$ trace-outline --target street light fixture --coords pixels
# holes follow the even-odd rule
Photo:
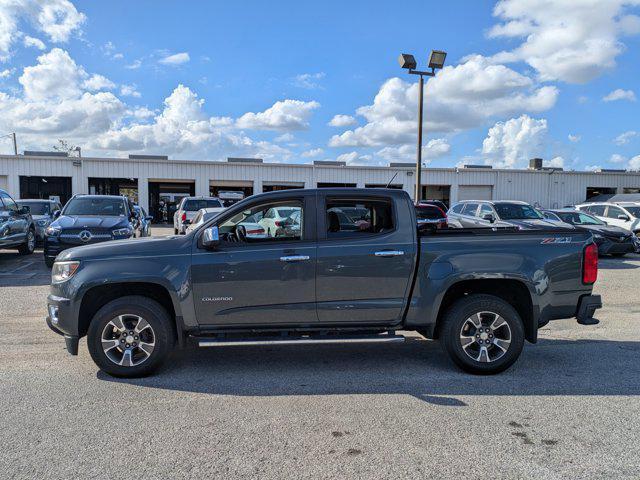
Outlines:
[[[416,71],[417,63],[414,56],[410,54],[401,54],[398,59],[401,68],[407,69],[409,74],[420,75],[419,86],[418,135],[416,166],[416,175],[415,202],[418,203],[421,198],[421,186],[422,134],[423,112],[423,104],[424,76],[435,77],[435,70],[443,68],[447,53],[443,51],[436,50],[432,50],[429,59],[428,68],[432,71]]]

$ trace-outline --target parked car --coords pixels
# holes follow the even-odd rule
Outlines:
[[[226,208],[244,199],[245,197],[244,193],[240,191],[218,191],[218,197]]]
[[[54,213],[62,208],[59,202],[53,200],[43,199],[19,199],[15,201],[19,207],[29,207],[36,231],[36,241],[40,243],[44,241],[44,232],[53,219]]]
[[[440,229],[419,235],[414,205],[407,192],[389,189],[325,189],[270,192],[250,197],[212,219],[190,235],[92,245],[63,252],[54,264],[47,306],[47,324],[64,336],[68,352],[76,356],[80,337],[86,336],[89,353],[100,369],[114,376],[133,377],[149,374],[163,363],[175,344],[183,346],[188,338],[202,347],[379,342],[402,342],[405,337],[395,332],[409,329],[441,342],[452,360],[466,371],[489,375],[506,369],[518,359],[525,341],[536,342],[538,329],[551,320],[576,317],[580,324],[596,324],[593,314],[602,301],[591,292],[597,277],[597,248],[590,233],[579,230],[462,230]],[[240,226],[248,217],[284,208],[300,212],[302,231],[289,236],[248,239]],[[370,226],[357,230],[333,231],[327,220],[329,210],[360,205],[369,210]]]
[[[222,203],[221,200],[215,197],[184,197],[180,202],[176,211],[173,216],[174,234],[185,234],[188,223],[186,223],[187,220],[191,221],[199,210],[204,208],[211,209],[217,209],[221,212],[225,208]]]
[[[419,205],[432,205],[436,206],[442,210],[443,212],[447,212],[448,208],[446,204],[442,201],[441,200],[429,199],[423,199],[418,202]]]
[[[201,208],[195,215],[192,220],[186,220],[187,227],[185,233],[189,233],[199,227],[207,221],[217,215],[221,212],[220,208]]]
[[[429,228],[446,228],[448,225],[447,220],[447,216],[444,210],[437,206],[436,205],[420,203],[415,206],[418,227]]]
[[[458,202],[447,213],[449,226],[456,228],[481,228],[504,227],[513,227],[520,229],[553,228],[557,227],[569,229],[574,228],[567,224],[563,226],[545,219],[533,206],[521,201],[481,201],[470,200]]]
[[[563,209],[544,213],[550,213],[559,217],[562,221],[570,224],[579,229],[585,230],[592,233],[600,255],[604,255],[623,256],[628,253],[633,253],[636,249],[636,237],[630,232],[620,227],[609,225],[595,217],[579,210]]]
[[[278,229],[282,227],[286,219],[290,217],[297,209],[293,207],[279,206],[271,207],[258,222],[261,227],[265,230],[268,236],[275,237]]]
[[[640,237],[640,203],[627,202],[613,203],[602,202],[600,203],[587,203],[576,206],[578,209],[594,216],[608,225],[617,226],[631,232],[638,237]]]
[[[151,224],[153,220],[153,216],[147,214],[143,208],[138,205],[134,205],[133,207],[135,214],[136,219],[133,223],[134,231],[134,235],[138,237],[146,237],[151,236]]]
[[[33,253],[36,243],[36,227],[30,213],[29,206],[19,206],[9,194],[5,191],[0,189],[0,248],[17,248],[20,254],[24,255]]]
[[[301,234],[302,222],[301,214],[301,210],[297,209],[288,217],[281,223],[280,227],[276,230],[275,237],[299,237]]]
[[[45,264],[49,267],[53,266],[56,256],[68,248],[112,240],[120,240],[134,237],[134,224],[136,217],[132,203],[128,198],[121,196],[95,195],[74,195],[65,205],[62,210],[54,215],[55,219],[45,230],[44,251]]]

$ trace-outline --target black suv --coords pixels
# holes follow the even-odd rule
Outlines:
[[[105,241],[132,238],[135,234],[135,229],[133,223],[137,223],[133,205],[126,197],[118,196],[94,195],[75,195],[67,203],[61,212],[56,212],[55,219],[45,230],[44,249],[45,262],[48,267],[52,267],[56,256],[62,251],[68,248]]]
[[[19,253],[24,255],[33,253],[36,241],[36,230],[31,216],[29,207],[19,207],[10,195],[5,191],[0,189],[0,248],[18,248]]]

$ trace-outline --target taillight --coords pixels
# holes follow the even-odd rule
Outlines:
[[[583,273],[582,277],[584,284],[592,284],[596,282],[598,273],[598,248],[596,244],[592,243],[585,247],[584,251],[583,262]]]
[[[256,229],[252,230],[247,230],[246,233],[249,234],[263,234],[264,232],[264,230],[262,229]]]
[[[181,220],[184,222],[185,221],[187,217],[186,216],[186,212],[183,212],[182,215]]]
[[[276,221],[274,222],[275,226],[280,227],[282,224],[282,222],[280,221]]]

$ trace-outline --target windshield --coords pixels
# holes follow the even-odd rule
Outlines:
[[[624,206],[625,210],[626,210],[633,216],[637,218],[640,218],[640,206]]]
[[[29,206],[31,215],[50,215],[50,206],[49,202],[32,202],[20,201],[16,203],[20,206]]]
[[[197,211],[204,208],[222,208],[223,206],[219,200],[213,199],[194,199],[190,200],[186,200],[182,210],[189,211]]]
[[[513,220],[526,219],[537,220],[543,218],[534,208],[528,205],[505,203],[495,203],[494,207],[501,220]]]
[[[85,215],[108,216],[126,216],[125,202],[121,199],[116,198],[82,197],[76,197],[68,202],[63,211],[63,215]]]
[[[569,223],[573,225],[605,225],[605,223],[590,215],[580,212],[558,212],[557,214],[564,222]]]

